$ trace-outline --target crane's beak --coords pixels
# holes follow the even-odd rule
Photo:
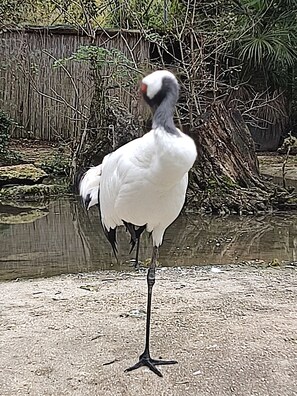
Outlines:
[[[140,90],[142,94],[146,94],[147,92],[147,85],[143,83],[141,83],[141,87]]]

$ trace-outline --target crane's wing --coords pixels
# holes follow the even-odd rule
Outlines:
[[[84,205],[87,210],[92,206],[98,204],[98,198],[100,182],[101,177],[102,165],[100,165],[90,168],[82,177],[79,184],[79,193],[82,198]]]
[[[147,231],[151,231],[155,245],[161,244],[165,229],[173,222],[180,212],[184,203],[188,179],[187,173],[196,158],[196,149],[193,140],[182,133],[172,136],[162,130],[154,129],[141,138],[136,139],[115,151],[103,160],[99,197],[102,224],[108,232],[125,222],[139,227],[146,226]]]
[[[102,165],[102,173],[100,183],[100,193],[99,191],[101,219],[103,225],[107,230],[123,224],[123,220],[131,222],[128,215],[122,210],[124,201],[128,203],[129,208],[133,211],[133,189],[139,189],[145,182],[148,176],[150,165],[154,156],[152,140],[153,140],[152,134],[149,132],[141,138],[136,139],[128,143],[109,155],[110,156],[104,158]],[[134,224],[140,226],[145,224]]]

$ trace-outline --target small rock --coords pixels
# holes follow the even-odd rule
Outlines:
[[[139,318],[144,317],[146,316],[146,312],[144,310],[140,309],[133,309],[131,310],[127,313],[119,315],[121,316],[119,317],[134,317]]]
[[[8,184],[33,184],[41,182],[44,178],[48,176],[46,172],[41,169],[36,167],[32,164],[21,164],[23,165],[6,166],[0,167],[0,186]]]
[[[267,266],[272,267],[279,267],[281,265],[280,261],[276,258],[275,258],[267,264],[269,265]]]
[[[276,150],[281,154],[286,154],[288,151],[289,146],[290,148],[290,154],[295,155],[297,154],[297,138],[291,135],[286,138],[285,138],[283,143],[281,147]]]
[[[210,272],[217,273],[219,273],[223,271],[221,269],[216,267],[212,267],[210,270]]]
[[[90,285],[81,285],[80,288],[81,289],[89,291],[96,291],[96,288],[94,286]]]

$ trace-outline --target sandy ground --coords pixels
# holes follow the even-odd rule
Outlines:
[[[153,357],[178,360],[178,364],[161,368],[164,377],[160,378],[145,368],[129,373],[124,373],[124,369],[135,363],[143,349],[146,297],[146,274],[106,272],[63,276],[48,279],[26,280],[0,283],[0,392],[1,396],[30,395],[85,395],[194,395],[297,396],[297,286],[296,267],[258,268],[254,267],[226,266],[219,272],[212,271],[210,267],[186,269],[158,269],[157,281],[154,287],[151,348]]]

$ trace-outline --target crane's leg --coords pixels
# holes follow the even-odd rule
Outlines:
[[[137,239],[136,244],[136,252],[135,261],[134,268],[138,270],[139,268],[139,255],[140,239],[140,235]]]
[[[134,264],[135,269],[139,269],[139,257],[140,239],[141,235],[146,228],[146,225],[142,225],[144,226],[139,226],[135,231],[135,235],[137,240],[136,243],[136,249],[135,266]]]
[[[169,361],[152,359],[150,356],[149,346],[150,342],[150,332],[151,310],[152,291],[155,281],[155,270],[158,252],[158,247],[153,247],[153,253],[150,266],[148,271],[147,278],[148,289],[147,310],[146,333],[145,343],[145,347],[144,352],[140,355],[139,360],[135,365],[125,370],[127,372],[131,371],[143,366],[147,366],[151,370],[160,377],[162,377],[161,373],[156,367],[156,365],[165,365],[176,364],[178,361]]]
[[[126,230],[130,233],[131,238],[130,243],[131,247],[129,253],[130,254],[131,254],[136,244],[136,254],[134,266],[135,269],[139,269],[139,253],[140,241],[140,237],[143,232],[146,228],[146,225],[136,227],[136,226],[123,220],[123,222],[126,226]]]

